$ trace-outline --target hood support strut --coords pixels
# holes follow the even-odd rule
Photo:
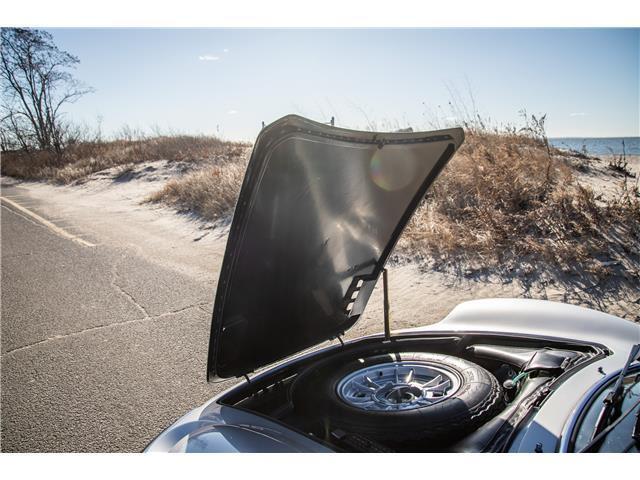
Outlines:
[[[384,331],[385,341],[390,341],[390,326],[389,313],[390,307],[389,307],[388,284],[388,275],[387,270],[385,267],[382,271],[383,277],[383,292],[384,302],[383,306],[384,318]]]

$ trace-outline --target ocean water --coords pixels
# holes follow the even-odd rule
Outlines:
[[[581,152],[586,149],[587,153],[593,155],[610,155],[612,154],[619,155],[623,153],[623,141],[624,143],[624,151],[628,155],[640,155],[640,137],[583,138],[570,138],[549,138],[550,144],[558,148],[566,150],[573,150]]]

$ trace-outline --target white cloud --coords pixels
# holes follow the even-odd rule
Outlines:
[[[224,53],[228,53],[230,51],[228,50],[230,49],[227,48],[223,49],[223,51]]]
[[[229,110],[227,113],[230,115],[234,115],[238,113],[238,111],[234,110]]]
[[[200,61],[215,61],[219,60],[220,57],[212,55],[207,54],[205,55],[201,55],[198,57]]]
[[[573,113],[571,113],[568,115],[572,117],[583,116],[587,116],[587,113],[583,112],[577,112]]]

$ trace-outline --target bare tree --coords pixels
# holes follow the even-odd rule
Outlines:
[[[0,140],[3,151],[10,148],[21,148],[28,151],[35,148],[61,153],[66,142],[69,125],[64,119],[61,108],[66,104],[72,103],[91,90],[76,80],[69,71],[79,63],[79,59],[67,52],[60,50],[53,42],[52,36],[48,32],[32,29],[10,28],[1,28],[1,44],[0,75],[2,99],[2,106],[0,120]]]

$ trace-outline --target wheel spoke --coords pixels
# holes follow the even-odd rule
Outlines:
[[[440,374],[435,377],[426,383],[421,387],[424,389],[433,388],[441,382],[443,377]]]
[[[368,376],[365,375],[364,378],[365,383],[369,386],[376,389],[381,387],[381,385],[380,385],[374,381]]]
[[[413,367],[409,372],[405,378],[405,383],[411,383],[413,379],[415,369],[414,371]]]
[[[357,391],[353,393],[369,393],[369,394],[375,391],[376,389],[375,387],[369,386],[359,382],[354,382],[352,383],[352,387]]]
[[[443,394],[445,393],[447,389],[449,389],[451,385],[451,381],[447,379],[429,390],[435,393],[439,393]]]
[[[449,387],[450,389],[451,383],[450,379],[446,379],[436,384],[428,386],[426,385],[421,388],[423,388],[423,392],[438,393],[444,394]]]
[[[350,396],[349,399],[352,403],[360,405],[366,405],[364,404],[374,403],[374,401],[371,396],[365,396],[361,397],[355,396]]]

